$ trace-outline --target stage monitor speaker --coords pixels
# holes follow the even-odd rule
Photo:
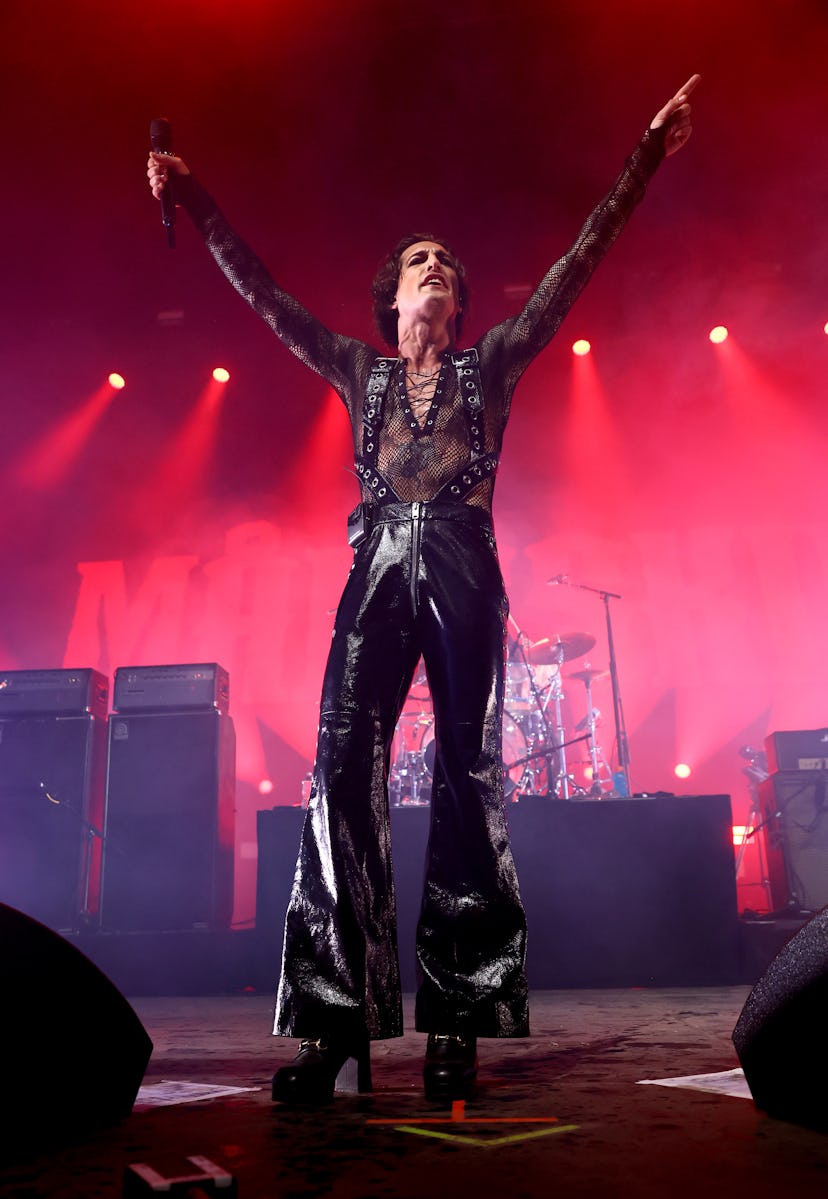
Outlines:
[[[756,1105],[770,1115],[812,1127],[828,1129],[828,1023],[828,911],[827,907],[815,915],[783,948],[750,993],[733,1033],[733,1041]]]
[[[769,879],[774,909],[781,910],[787,906],[810,912],[818,911],[828,904],[828,770],[779,771],[760,784],[760,802],[765,823]]]
[[[100,879],[101,844],[99,834],[102,826],[106,735],[106,722],[91,714],[65,715],[27,715],[0,719],[0,899],[56,930],[68,931],[93,925],[97,915]]]
[[[231,717],[213,711],[116,715],[109,720],[104,857],[101,903],[101,924],[107,931],[166,931],[228,927],[232,915],[233,883],[235,768],[235,738]]]
[[[105,975],[68,941],[16,909],[0,903],[0,1025],[4,1031],[0,1071],[0,1102],[3,1108],[3,1141],[6,1152],[19,1141],[34,1141],[38,1144],[89,1128],[111,1125],[130,1114],[152,1051],[152,1043],[131,1006]]]

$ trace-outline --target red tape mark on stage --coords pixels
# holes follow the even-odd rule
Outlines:
[[[399,1118],[369,1119],[368,1124],[393,1126],[396,1131],[461,1143],[478,1148],[495,1148],[524,1141],[576,1130],[579,1126],[574,1124],[561,1125],[556,1117],[466,1117],[464,1100],[457,1100],[452,1103],[451,1115],[447,1117],[422,1118],[415,1124],[400,1123]],[[531,1124],[548,1126],[543,1128],[497,1137],[477,1137],[466,1134],[458,1134],[440,1130],[433,1126],[453,1124],[476,1125],[522,1125]]]

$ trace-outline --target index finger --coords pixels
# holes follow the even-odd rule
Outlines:
[[[697,86],[701,79],[700,73],[694,74],[676,94],[674,99],[678,101],[686,99]]]

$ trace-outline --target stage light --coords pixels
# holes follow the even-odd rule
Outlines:
[[[591,345],[589,341],[585,339],[578,339],[573,343],[572,348],[573,353],[577,356],[585,356],[589,354],[591,350]]]
[[[591,765],[587,765],[584,769],[584,776],[586,780],[592,782],[594,773]]]
[[[126,381],[122,375],[116,372],[113,372],[108,375],[108,381],[111,387],[115,390],[120,390],[124,388],[126,384]]]
[[[824,333],[828,336],[828,323],[827,321],[823,328]]]
[[[230,376],[229,371],[222,367],[216,367],[212,372],[212,376],[215,381],[221,383],[228,383]]]
[[[686,779],[690,777],[692,770],[688,764],[680,763],[674,767],[674,773],[678,779]]]
[[[724,325],[719,325],[710,330],[709,339],[713,344],[720,344],[727,340],[729,333],[728,329]]]
[[[271,779],[265,778],[258,783],[258,792],[262,795],[268,795],[272,793],[274,789],[274,785]]]
[[[734,847],[741,847],[744,842],[752,839],[753,830],[744,825],[732,825],[732,839]],[[748,832],[752,835],[747,836]]]

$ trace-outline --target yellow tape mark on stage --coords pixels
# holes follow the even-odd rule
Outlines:
[[[415,1124],[401,1123],[398,1118],[368,1119],[367,1124],[392,1126],[397,1131],[465,1144],[478,1148],[494,1148],[564,1132],[576,1130],[579,1126],[574,1124],[560,1125],[557,1117],[466,1117],[464,1100],[455,1100],[452,1104],[450,1117],[424,1117]],[[459,1123],[470,1125],[513,1125],[542,1124],[554,1126],[502,1136],[484,1138],[438,1130],[434,1125],[455,1125]]]
[[[396,1131],[444,1140],[483,1149],[490,1149],[575,1130],[580,1126],[574,1125],[558,1125],[526,1132],[492,1138],[484,1138],[440,1131],[434,1128],[427,1128],[410,1125],[394,1125]]]

